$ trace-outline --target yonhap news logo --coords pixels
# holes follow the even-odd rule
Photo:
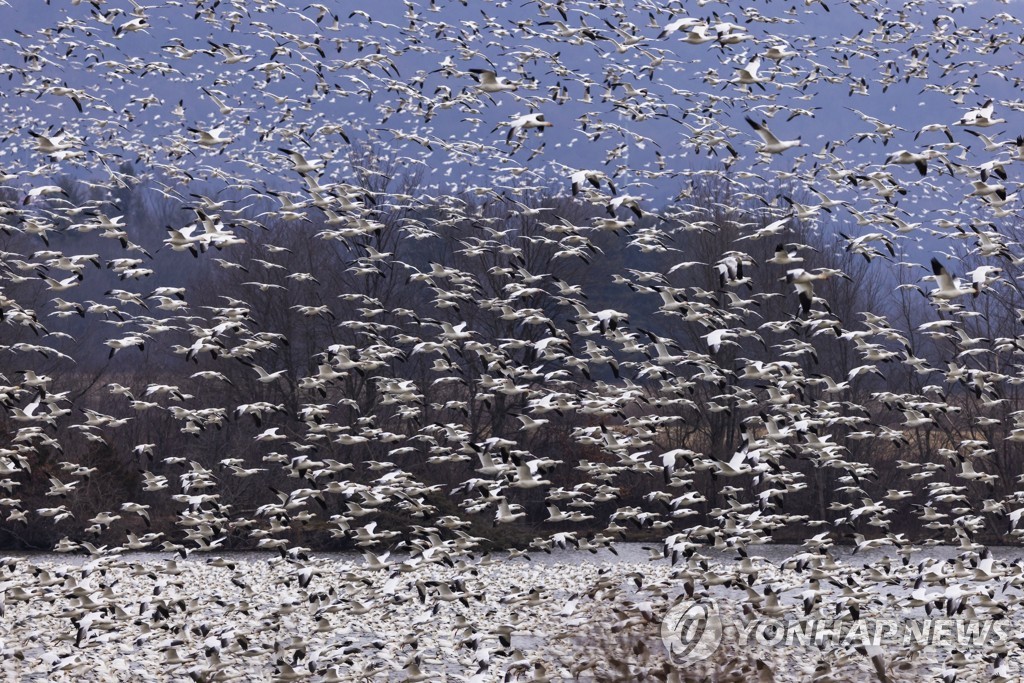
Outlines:
[[[697,662],[707,659],[719,648],[723,635],[724,625],[715,602],[710,600],[698,602],[685,601],[672,606],[661,623],[661,637],[673,660],[681,664]]]
[[[669,609],[661,623],[661,637],[673,660],[679,664],[690,664],[708,659],[718,650],[724,640],[746,651],[765,650],[781,647],[791,648],[848,649],[870,645],[879,647],[954,648],[963,651],[982,649],[1015,637],[1011,624],[1001,620],[946,618],[867,618],[856,620],[755,618],[742,621],[732,621],[722,616],[714,600],[686,601],[678,603]]]

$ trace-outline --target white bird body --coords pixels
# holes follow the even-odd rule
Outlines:
[[[980,107],[969,111],[962,116],[955,124],[959,126],[988,127],[1001,124],[1006,123],[1006,119],[994,116],[994,101],[990,99]]]
[[[761,76],[758,72],[762,62],[760,56],[756,56],[744,66],[737,68],[734,76],[729,83],[740,85],[757,85],[764,90],[764,83],[772,79]]]
[[[660,34],[658,35],[658,39],[662,39],[677,31],[685,29],[692,29],[699,25],[704,24],[703,20],[687,16],[683,16],[673,20],[664,26]]]
[[[762,140],[762,144],[758,148],[758,152],[769,154],[779,154],[793,148],[798,147],[803,145],[800,138],[788,140],[781,140],[772,133],[763,122],[759,123],[748,116],[744,118]]]
[[[912,152],[904,149],[893,152],[885,160],[885,164],[914,165],[922,176],[927,175],[928,165],[928,161],[942,156],[941,152],[931,149],[920,152]]]
[[[709,34],[710,26],[704,22],[700,22],[689,27],[686,35],[683,39],[683,42],[693,45],[699,45],[717,40],[717,35]]]
[[[525,516],[525,512],[518,504],[509,504],[506,498],[501,498],[498,503],[498,509],[495,515],[495,524],[501,524],[510,523]]]
[[[477,89],[482,92],[488,93],[509,92],[513,92],[518,89],[518,85],[504,77],[498,76],[495,71],[483,69],[470,69],[470,71],[478,81]]]
[[[785,59],[798,56],[800,54],[792,49],[786,44],[776,44],[770,46],[764,51],[763,56],[768,59],[778,62],[780,62]]]
[[[545,119],[543,113],[534,112],[515,117],[509,124],[509,131],[506,140],[509,143],[515,135],[520,134],[530,129],[536,129],[541,132],[544,128],[553,126],[553,123]]]
[[[195,142],[204,147],[222,147],[233,141],[233,137],[226,137],[222,135],[227,128],[222,125],[206,130],[195,128],[188,128],[190,132],[196,133],[199,137]]]
[[[258,365],[254,364],[252,366],[257,373],[259,382],[264,383],[270,383],[282,377],[287,372],[286,368],[269,374],[265,369]]]
[[[966,295],[972,295],[977,296],[978,291],[973,287],[962,287],[958,278],[954,278],[942,264],[936,258],[932,258],[931,263],[933,271],[933,277],[936,283],[937,287],[928,292],[928,296],[933,299],[937,299],[947,301]]]

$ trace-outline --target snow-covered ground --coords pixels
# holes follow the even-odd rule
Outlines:
[[[931,678],[957,669],[960,679],[1019,671],[1020,587],[1024,574],[1013,549],[998,550],[993,561],[957,557],[951,548],[935,548],[916,554],[906,567],[896,559],[887,572],[880,550],[865,557],[837,552],[835,565],[801,556],[794,546],[765,546],[763,555],[745,560],[714,552],[675,563],[649,560],[640,545],[622,545],[618,555],[575,553],[514,559],[492,557],[417,564],[401,557],[375,569],[353,554],[286,559],[265,554],[177,559],[152,555],[110,555],[86,559],[56,555],[8,556],[0,573],[4,597],[2,672],[12,681],[198,680],[475,680],[594,680],[625,680],[654,671],[670,680],[736,670],[740,679],[809,680],[828,675],[844,680],[875,680],[878,662],[889,679]],[[726,626],[721,646],[706,660],[694,662],[672,656],[663,645],[662,625],[694,600],[715,604]],[[819,646],[797,640],[773,646],[764,626],[774,617],[789,624],[835,622],[839,635]],[[908,619],[943,624],[932,638],[877,630],[879,621]],[[958,642],[957,624],[992,623],[997,618],[1000,626],[974,638],[985,643]],[[818,602],[805,611],[803,600],[817,578]],[[859,630],[849,631],[856,611]]]

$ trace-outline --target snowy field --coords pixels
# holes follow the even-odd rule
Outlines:
[[[1014,549],[997,549],[993,562],[961,560],[952,548],[936,548],[915,555],[907,567],[895,560],[886,575],[881,550],[865,557],[837,551],[834,562],[811,559],[796,546],[766,546],[764,555],[738,561],[714,552],[675,563],[648,560],[641,546],[623,545],[618,558],[610,553],[535,555],[531,560],[490,557],[449,565],[401,559],[376,568],[350,555],[299,559],[259,554],[171,559],[150,554],[101,556],[87,559],[54,555],[8,556],[4,563],[3,671],[9,681],[247,680],[256,681],[455,680],[628,680],[644,671],[664,681],[714,673],[763,680],[873,680],[879,675],[870,655],[880,653],[888,680],[929,679],[956,669],[961,679],[1019,671],[1020,599],[1024,570]],[[810,617],[848,621],[854,604],[864,625],[875,619],[925,618],[922,596],[932,603],[931,617],[986,621],[1000,617],[1003,639],[989,638],[983,646],[957,651],[954,635],[924,647],[913,647],[897,637],[868,652],[858,637],[838,638],[820,648],[810,644],[771,647],[757,641],[751,619],[773,616],[791,620]],[[716,654],[706,661],[678,665],[666,651],[660,635],[665,606],[687,600],[687,587],[698,584],[697,594],[714,598],[725,620],[732,624]],[[743,587],[753,579],[777,593],[780,612],[759,587],[752,598]],[[818,578],[819,600],[807,611],[802,603]],[[969,611],[957,613],[958,595],[975,595]],[[749,640],[739,647],[738,632],[748,631]]]

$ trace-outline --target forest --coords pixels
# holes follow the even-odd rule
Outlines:
[[[1005,276],[945,314],[928,295],[927,240],[908,255],[880,237],[847,238],[853,229],[829,211],[806,224],[808,198],[776,186],[745,194],[718,174],[696,174],[672,206],[642,207],[625,194],[614,207],[577,200],[601,180],[515,193],[476,187],[456,196],[426,196],[422,180],[380,149],[358,145],[347,151],[362,176],[330,189],[357,219],[312,205],[285,212],[268,204],[269,188],[187,188],[192,198],[125,163],[110,186],[65,176],[53,178],[53,195],[33,198],[2,236],[5,334],[0,370],[6,379],[0,422],[9,435],[1,543],[10,548],[47,548],[63,537],[107,544],[124,537],[212,539],[223,548],[271,547],[278,537],[322,549],[347,549],[360,542],[347,523],[370,512],[382,528],[405,533],[413,524],[448,524],[499,546],[544,545],[543,534],[567,530],[579,538],[657,539],[678,528],[703,528],[713,543],[725,508],[755,502],[774,540],[800,539],[810,524],[852,535],[899,534],[944,543],[971,536],[1000,539],[1007,531],[1006,506],[1022,473],[1018,365],[1021,306],[1015,258],[999,250]],[[381,471],[422,482],[415,497],[401,492],[395,505],[371,510],[352,498],[352,484],[380,484]],[[524,464],[549,490],[512,484],[503,494],[523,513],[499,525],[486,505],[494,482]],[[216,490],[213,529],[182,529],[208,489]],[[766,467],[723,475],[719,464],[757,448],[768,454]],[[955,521],[963,500],[984,500],[984,523]],[[812,301],[802,302],[788,272],[816,273]],[[851,514],[862,499],[892,501],[882,517]],[[976,231],[961,230],[978,259],[992,250]],[[207,222],[236,240],[189,238]],[[60,505],[54,519],[30,523],[31,511]],[[978,264],[938,255],[961,274]],[[80,476],[71,496],[58,485]],[[25,202],[9,189],[7,206]],[[937,495],[948,512],[932,510]]]

